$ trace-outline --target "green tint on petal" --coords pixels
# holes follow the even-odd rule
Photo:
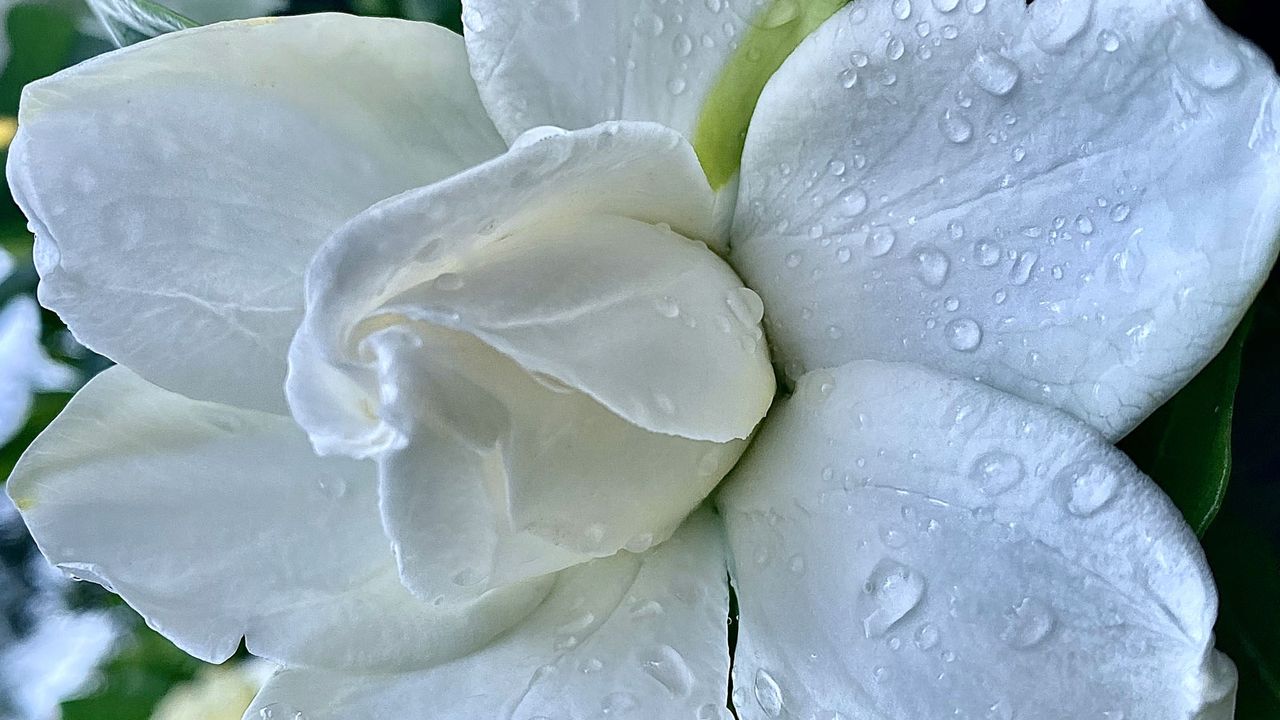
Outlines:
[[[1154,479],[1173,500],[1197,534],[1202,536],[1220,509],[1231,476],[1232,442],[1232,418],[1244,347],[1254,316],[1252,310],[1240,324],[1222,351],[1194,379],[1118,444],[1144,472]]]
[[[772,0],[748,30],[723,70],[720,78],[709,94],[698,122],[693,140],[695,150],[713,188],[718,190],[728,183],[739,168],[747,130],[758,99],[768,80],[803,39],[850,0]]]

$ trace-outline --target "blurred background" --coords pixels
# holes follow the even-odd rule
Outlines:
[[[149,628],[119,600],[96,585],[69,581],[43,561],[6,496],[0,496],[0,720],[238,720],[271,668],[244,655],[222,666],[208,666],[187,656]],[[1240,720],[1280,720],[1280,522],[1280,283],[1273,277],[1252,311],[1252,332],[1239,334],[1197,387],[1226,387],[1209,402],[1166,408],[1121,446],[1176,497],[1173,465],[1215,468],[1230,480],[1225,507],[1203,538],[1223,596],[1217,639],[1241,670]],[[57,319],[34,302],[37,277],[31,262],[32,239],[6,188],[0,191],[0,483],[5,479],[25,447],[60,410],[77,387],[109,364],[78,345]],[[109,34],[79,0],[0,0],[0,161],[13,136],[20,90],[24,84],[112,48]],[[460,0],[174,0],[165,4],[200,21],[210,5],[227,15],[284,14],[336,11],[434,21],[460,32]],[[1280,34],[1273,28],[1270,0],[1221,0],[1210,3],[1221,18],[1276,58]],[[1211,463],[1195,439],[1224,418],[1232,442],[1230,455]],[[1173,445],[1186,448],[1187,459],[1167,448],[1180,431],[1193,439]],[[1233,424],[1231,393],[1238,375]]]

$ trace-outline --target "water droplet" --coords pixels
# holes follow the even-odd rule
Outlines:
[[[974,258],[978,265],[984,267],[989,267],[993,266],[999,262],[1001,253],[999,246],[987,240],[983,240],[975,243],[973,251]]]
[[[892,228],[885,226],[874,226],[868,236],[865,243],[865,247],[868,253],[872,257],[880,257],[890,252],[896,241],[896,235]]]
[[[938,644],[940,637],[940,633],[937,627],[931,623],[925,623],[918,628],[915,634],[914,642],[917,648],[924,650],[930,650]]]
[[[1168,53],[1177,68],[1193,82],[1205,89],[1216,90],[1227,87],[1234,83],[1241,74],[1243,66],[1239,55],[1227,45],[1219,41],[1214,33],[1185,31],[1177,34],[1170,43]]]
[[[1072,514],[1081,517],[1088,517],[1097,513],[1113,500],[1120,483],[1120,478],[1113,470],[1104,464],[1090,461],[1081,461],[1069,465],[1059,472],[1055,482],[1064,507]]]
[[[796,0],[775,0],[764,13],[759,22],[760,27],[767,29],[777,28],[793,21],[798,17],[800,10]]]
[[[1118,286],[1125,291],[1132,291],[1136,289],[1145,269],[1146,259],[1144,254],[1136,247],[1122,249],[1112,254],[1108,261],[1107,274],[1108,281]]]
[[[965,0],[966,9],[972,14],[976,15],[981,13],[987,8],[987,0]]]
[[[586,658],[579,663],[578,669],[583,674],[593,674],[603,669],[603,662],[597,658]]]
[[[968,318],[961,318],[949,322],[944,329],[948,345],[955,350],[965,352],[971,352],[977,349],[981,343],[983,333],[981,327],[975,320]]]
[[[1018,67],[1013,61],[994,51],[979,49],[968,69],[968,76],[983,90],[995,96],[1004,96],[1011,92],[1017,83],[1020,73]]]
[[[647,551],[653,547],[655,539],[652,533],[641,533],[630,538],[624,546],[627,551],[634,553],[642,553]]]
[[[682,655],[669,645],[663,645],[643,660],[643,669],[648,675],[656,680],[675,698],[689,697],[695,683],[695,677]]]
[[[843,70],[839,75],[842,87],[846,89],[851,89],[857,84],[859,76],[856,70],[850,68]]]
[[[786,267],[793,269],[799,267],[803,259],[803,253],[798,251],[794,251],[787,254],[784,260]]]
[[[850,262],[852,255],[852,251],[846,247],[841,247],[837,250],[836,257],[837,261],[842,264]]]
[[[1131,212],[1130,206],[1126,203],[1119,203],[1111,208],[1110,216],[1113,221],[1119,223],[1127,220]]]
[[[905,53],[905,43],[899,38],[895,36],[888,40],[885,51],[886,57],[891,60],[899,60]]]
[[[868,198],[865,192],[859,188],[850,188],[841,195],[841,204],[843,212],[849,217],[856,217],[865,211],[868,205]]]
[[[943,306],[946,311],[951,312],[955,312],[959,309],[961,304],[958,298],[949,295],[944,301]]]
[[[655,617],[663,614],[664,610],[663,606],[659,602],[652,600],[638,600],[630,606],[630,613],[632,617],[639,618]]]
[[[1053,629],[1055,622],[1053,609],[1041,600],[1027,597],[1004,613],[1005,626],[999,635],[1007,644],[1016,649],[1025,649],[1033,647],[1043,641]]]
[[[1008,491],[1022,480],[1025,473],[1023,464],[1020,458],[1007,452],[995,450],[983,454],[974,461],[969,475],[970,479],[984,495],[997,495]]]
[[[973,137],[973,126],[960,112],[947,108],[940,119],[939,125],[945,137],[952,143],[961,144],[968,142]]]
[[[867,638],[880,637],[918,605],[923,597],[926,583],[922,575],[908,566],[887,558],[880,561],[873,569],[864,586],[865,595],[862,599],[864,632]]]
[[[679,96],[687,89],[687,82],[682,78],[676,77],[669,80],[667,84],[668,92],[673,96]]]
[[[1079,36],[1089,22],[1092,11],[1093,0],[1036,0],[1028,9],[1030,29],[1033,41],[1045,52],[1058,53],[1066,48],[1072,40]]]
[[[1120,49],[1121,41],[1119,36],[1115,33],[1109,30],[1104,30],[1099,33],[1098,41],[1103,50],[1109,53],[1113,53]]]
[[[906,20],[911,16],[912,10],[911,0],[895,0],[892,4],[892,9],[894,16],[900,20]]]
[[[655,307],[662,316],[673,319],[680,315],[680,309],[676,300],[670,296],[664,296],[655,300]]]
[[[687,33],[679,33],[674,37],[672,45],[673,51],[676,56],[681,58],[686,57],[691,54],[693,47],[693,40]]]
[[[623,716],[630,713],[639,707],[639,699],[634,695],[627,692],[614,692],[605,696],[601,704],[601,714],[608,716]]]
[[[714,703],[708,703],[699,707],[696,713],[696,720],[731,720],[731,716],[728,709]]]
[[[783,704],[781,690],[778,684],[770,674],[763,669],[758,669],[755,676],[754,691],[756,701],[767,717],[776,718],[781,716]]]
[[[760,323],[764,314],[764,303],[758,294],[748,288],[742,287],[729,292],[725,301],[738,321],[745,325],[753,327]]]
[[[1091,219],[1086,215],[1081,214],[1076,219],[1075,224],[1076,228],[1081,234],[1090,235],[1094,232],[1094,225]]]
[[[915,254],[916,264],[916,275],[921,282],[930,287],[939,287],[945,284],[950,268],[950,258],[939,249],[929,246],[917,249]]]
[[[1029,280],[1038,260],[1038,254],[1032,251],[1028,251],[1020,254],[1015,261],[1010,273],[1010,279],[1013,284],[1018,286],[1025,285]]]
[[[934,7],[941,13],[949,13],[955,10],[960,5],[960,0],[933,0]]]

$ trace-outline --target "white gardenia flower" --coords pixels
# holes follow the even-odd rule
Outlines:
[[[1275,260],[1280,198],[1277,79],[1268,61],[1189,0],[861,0],[840,9],[797,48],[765,88],[748,131],[738,183],[709,182],[693,148],[722,80],[751,59],[752,35],[810,19],[817,2],[785,12],[757,0],[684,3],[470,0],[465,41],[429,24],[328,15],[222,24],[168,35],[82,64],[27,89],[8,171],[16,196],[36,228],[41,297],[87,345],[121,364],[93,380],[23,458],[8,487],[46,557],[71,574],[109,586],[190,654],[222,662],[240,645],[282,666],[245,717],[486,719],[729,718],[727,686],[739,718],[1231,718],[1236,670],[1212,645],[1217,593],[1196,539],[1171,502],[1111,445],[1201,368],[1225,342]],[[728,655],[729,575],[742,609],[735,656]],[[777,397],[761,319],[788,389]]]

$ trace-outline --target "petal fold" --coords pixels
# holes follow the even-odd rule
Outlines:
[[[469,602],[425,605],[400,585],[389,546],[381,529],[372,464],[315,457],[304,435],[288,418],[188,399],[153,386],[125,368],[115,366],[94,378],[25,453],[7,488],[46,558],[70,575],[102,584],[120,595],[180,648],[206,661],[221,662],[235,653],[243,637],[250,652],[282,663],[334,669],[397,670],[451,658],[483,645],[533,609],[549,589],[550,580],[511,586]]]
[[[341,223],[379,200],[460,171],[500,153],[505,147],[480,105],[460,38],[435,25],[334,15],[226,23],[174,33],[90,60],[26,88],[8,167],[9,181],[36,234],[35,260],[41,275],[40,302],[58,313],[83,343],[160,385],[192,397],[270,411],[286,410],[282,389],[288,344],[303,314],[303,272],[314,251]]]
[[[1098,433],[1074,418],[971,381],[954,379],[914,365],[862,361],[805,375],[793,396],[780,404],[717,501],[726,524],[742,618],[734,668],[735,703],[742,718],[870,717],[900,720],[929,717],[1168,720],[1229,716],[1236,682],[1234,665],[1212,647],[1217,599],[1209,569],[1193,533],[1168,498]]]
[[[1276,255],[1280,215],[1280,86],[1268,59],[1220,25],[1199,0],[1144,2],[1125,0],[939,2],[860,0],[847,6],[797,49],[767,86],[754,116],[745,151],[731,261],[769,308],[769,334],[792,380],[811,369],[862,359],[918,362],[1066,410],[1115,439],[1125,434],[1195,374],[1221,348],[1266,277]]]
[[[624,553],[565,571],[544,603],[512,632],[473,654],[420,672],[374,676],[287,669],[270,680],[245,718],[302,716],[310,720],[431,717],[435,720],[473,720],[484,718],[583,720],[606,717],[726,719],[725,692],[728,676],[727,628],[728,597],[720,528],[713,514],[704,510],[694,514],[669,542],[643,555]]]
[[[688,144],[672,130],[648,123],[615,123],[580,131],[540,130],[524,137],[507,154],[471,171],[384,202],[351,221],[324,246],[308,273],[308,314],[291,350],[288,392],[294,415],[320,451],[379,459],[384,515],[407,584],[426,599],[506,584],[630,547],[642,550],[668,536],[728,471],[771,402],[775,382],[760,328],[761,302],[700,239],[714,239],[713,196]]]

